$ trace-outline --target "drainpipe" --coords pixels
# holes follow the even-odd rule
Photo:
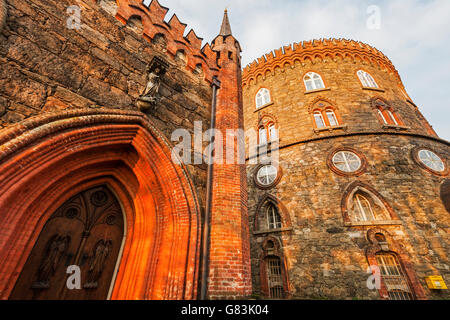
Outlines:
[[[203,233],[202,263],[201,288],[200,300],[206,300],[208,283],[209,265],[210,234],[210,222],[212,203],[213,174],[213,153],[212,150],[208,155],[208,162],[206,200],[206,207],[204,220]],[[210,128],[211,130],[215,129],[216,123],[216,114],[217,92],[221,84],[217,77],[214,77],[212,82],[213,92],[212,96],[211,119],[211,123]],[[210,138],[210,147],[214,142],[215,138],[212,134]]]
[[[7,8],[5,0],[0,0],[0,32],[1,32],[3,28],[6,21],[7,13]]]

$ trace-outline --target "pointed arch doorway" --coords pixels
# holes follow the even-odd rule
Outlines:
[[[124,231],[124,220],[122,210],[118,200],[106,185],[94,187],[77,194],[64,203],[47,221],[34,247],[31,252],[15,286],[10,299],[36,299],[55,300],[64,299],[103,300],[107,298],[119,254],[122,246]],[[79,267],[79,288],[69,288],[67,282],[70,271],[69,266]]]
[[[0,299],[14,299],[20,287],[53,287],[53,268],[62,279],[56,282],[61,291],[67,278],[63,265],[81,263],[81,286],[86,288],[57,297],[65,299],[160,300],[188,300],[197,298],[200,243],[200,208],[195,188],[186,167],[173,161],[171,144],[146,116],[140,112],[102,109],[98,110],[76,110],[30,118],[0,137],[0,144],[6,151],[0,153],[0,231]],[[100,205],[105,196],[94,194],[91,188],[107,186],[106,193],[115,195],[122,210],[124,236],[119,232],[116,238],[98,237],[83,239],[84,226],[83,222],[73,221],[76,225],[70,228],[70,217],[78,215],[73,209],[66,213],[62,208],[68,209],[73,198],[84,194],[89,206],[85,211],[92,210],[92,201]],[[96,285],[100,288],[100,280],[104,287],[100,295],[83,296],[83,290],[93,292]],[[58,227],[48,227],[55,214],[65,214]],[[123,247],[118,255],[114,243],[122,237]],[[107,256],[104,270],[99,274],[102,257]],[[33,299],[27,291],[23,299]],[[98,249],[98,260],[91,258]],[[36,299],[52,299],[43,295]],[[47,250],[51,251],[47,259]],[[67,254],[62,257],[67,247]]]

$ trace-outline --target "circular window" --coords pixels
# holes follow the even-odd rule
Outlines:
[[[445,165],[441,158],[433,152],[429,150],[428,150],[423,149],[418,152],[418,157],[420,162],[424,165],[431,170],[436,172],[440,172],[440,173],[445,171]]]
[[[267,187],[272,186],[276,182],[278,175],[279,171],[278,168],[273,165],[265,165],[261,167],[260,167],[256,175],[256,180],[259,185],[263,187]]]
[[[358,157],[355,153],[348,151],[338,151],[333,157],[332,161],[334,166],[341,171],[348,173],[353,173],[357,171],[361,168],[362,164],[362,162],[359,156]]]

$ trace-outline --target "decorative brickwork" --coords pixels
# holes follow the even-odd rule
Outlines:
[[[63,203],[75,194],[95,185],[106,184],[115,192],[123,206],[127,222],[126,237],[115,283],[112,288],[112,299],[196,299],[198,275],[200,209],[194,188],[185,167],[172,164],[170,146],[160,131],[140,113],[104,109],[97,111],[73,111],[32,118],[2,134],[1,174],[0,203],[2,210],[0,225],[3,231],[0,240],[0,257],[5,261],[0,270],[0,298],[7,298],[25,261],[48,217]]]

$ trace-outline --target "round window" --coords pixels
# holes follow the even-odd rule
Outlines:
[[[278,170],[275,166],[271,165],[265,165],[258,170],[257,175],[257,182],[263,186],[265,187],[268,186],[272,185],[276,180],[278,175]]]
[[[425,150],[423,149],[418,152],[419,159],[423,165],[432,170],[437,172],[441,172],[445,171],[445,165],[441,158],[433,152],[429,150]]]
[[[355,153],[348,151],[338,151],[333,157],[332,161],[334,166],[341,171],[348,173],[352,173],[357,171],[361,168],[362,162],[360,158]]]

